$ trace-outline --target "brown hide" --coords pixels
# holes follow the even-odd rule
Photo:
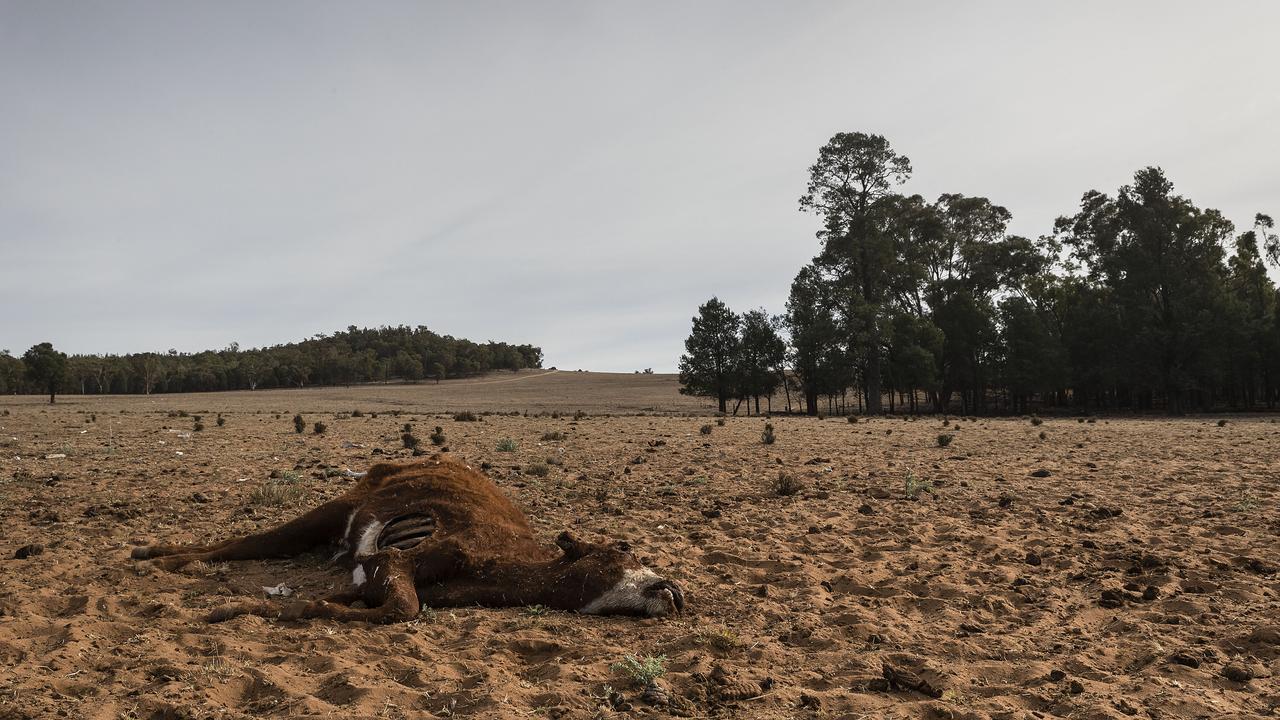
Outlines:
[[[134,549],[133,558],[152,559],[158,567],[172,570],[194,561],[211,562],[297,555],[321,544],[338,544],[341,557],[354,568],[352,588],[320,601],[287,604],[247,603],[219,608],[209,619],[217,622],[243,613],[288,618],[315,617],[393,622],[413,617],[423,604],[435,606],[481,605],[494,606],[543,605],[561,609],[604,614],[665,615],[683,609],[683,595],[677,586],[656,576],[625,551],[580,541],[566,532],[557,539],[559,550],[538,543],[524,514],[484,475],[450,456],[436,455],[420,463],[405,465],[377,464],[347,493],[276,529],[206,547],[152,545]],[[349,607],[361,600],[367,607]]]

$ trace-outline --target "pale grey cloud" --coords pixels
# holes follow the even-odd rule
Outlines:
[[[1280,51],[1268,35],[1280,19],[1280,6],[1270,2],[1202,3],[599,3],[37,3],[0,0],[0,346],[19,351],[46,339],[71,352],[266,345],[356,324],[421,323],[455,335],[541,343],[551,365],[607,370],[672,369],[695,306],[714,293],[739,309],[761,305],[780,311],[793,273],[816,251],[815,221],[795,210],[815,150],[836,130],[884,133],[916,166],[909,189],[930,196],[946,191],[988,195],[1014,212],[1014,232],[1040,235],[1089,188],[1113,191],[1143,165],[1162,164],[1182,192],[1244,224],[1258,211],[1279,212]]]

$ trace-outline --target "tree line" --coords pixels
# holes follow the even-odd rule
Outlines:
[[[700,307],[679,366],[683,393],[716,397],[720,405],[783,389],[789,410],[793,390],[806,413],[891,410],[976,413],[1027,412],[1034,407],[1135,411],[1275,408],[1280,398],[1280,298],[1265,265],[1280,266],[1280,246],[1271,216],[1257,214],[1250,229],[1240,231],[1216,209],[1202,209],[1176,191],[1160,167],[1145,167],[1113,195],[1090,189],[1073,215],[1059,217],[1051,231],[1034,240],[1007,233],[1011,213],[987,198],[948,193],[932,201],[897,191],[911,174],[911,164],[882,135],[840,132],[820,149],[799,206],[819,220],[817,255],[794,276],[784,314],[771,318],[761,309],[739,316],[715,298]]]
[[[515,370],[541,367],[543,358],[540,347],[494,342],[478,343],[435,333],[423,326],[360,328],[353,326],[329,335],[320,333],[304,341],[242,351],[235,342],[225,349],[188,354],[174,350],[120,355],[64,355],[47,342],[34,346],[18,359],[7,350],[0,351],[0,393],[49,393],[52,401],[55,392],[90,394],[193,392],[353,384],[396,379],[410,381],[469,376],[493,370]]]

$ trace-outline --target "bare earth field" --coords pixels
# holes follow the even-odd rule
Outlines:
[[[1280,425],[1267,417],[1164,419],[980,419],[973,421],[775,417],[776,444],[761,442],[764,419],[736,417],[717,427],[706,402],[677,395],[673,377],[529,372],[440,384],[146,397],[64,397],[52,408],[36,398],[0,398],[0,718],[547,717],[668,716],[734,718],[1254,718],[1280,715]],[[340,470],[410,457],[399,441],[404,422],[424,441],[439,424],[450,452],[493,467],[488,474],[527,511],[542,538],[571,527],[587,539],[627,539],[643,560],[684,587],[689,604],[684,615],[662,620],[588,617],[529,608],[428,610],[406,625],[280,622],[247,616],[210,626],[201,619],[211,607],[284,583],[304,599],[326,594],[348,578],[318,553],[297,559],[198,566],[168,574],[128,559],[131,546],[150,540],[204,542],[280,523],[350,487]],[[645,697],[611,666],[627,654],[665,656],[664,697]],[[298,474],[280,505],[262,494],[273,472]],[[523,412],[455,423],[448,411]],[[781,472],[804,487],[785,497],[773,490]],[[30,542],[45,547],[33,558],[11,559]],[[299,411],[307,418],[307,434],[294,434],[291,419]],[[507,437],[519,444],[515,453],[496,450]],[[538,463],[550,468],[543,478],[525,471]]]

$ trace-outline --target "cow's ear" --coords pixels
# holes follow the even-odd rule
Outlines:
[[[587,554],[590,546],[580,540],[570,532],[566,530],[561,533],[556,539],[556,543],[562,550],[566,558],[571,560],[575,560]]]

